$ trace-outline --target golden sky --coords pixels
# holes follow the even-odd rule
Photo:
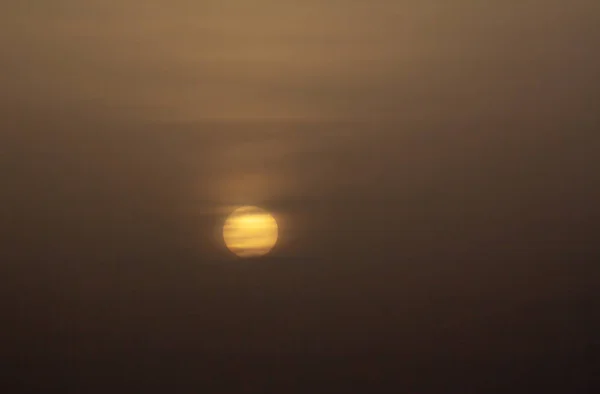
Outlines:
[[[537,101],[570,94],[569,89],[585,88],[576,75],[589,75],[599,64],[598,57],[590,53],[598,36],[599,6],[596,0],[572,0],[567,8],[561,0],[499,1],[464,0],[448,1],[418,0],[395,1],[285,0],[122,1],[33,0],[0,5],[2,59],[0,63],[1,99],[37,101],[41,106],[67,102],[91,103],[112,108],[128,108],[131,114],[152,120],[192,121],[209,118],[297,118],[308,119],[339,118],[386,118],[409,114],[417,116],[447,115],[469,108],[484,113],[497,114],[501,107],[529,105],[534,96]],[[570,80],[558,84],[557,79]]]

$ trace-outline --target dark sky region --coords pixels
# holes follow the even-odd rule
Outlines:
[[[588,393],[598,383],[600,186],[600,3],[596,0],[395,0],[252,0],[120,0],[14,0],[0,4],[0,361],[11,392],[135,393],[534,393]],[[225,249],[219,230],[232,205],[256,204],[272,212],[280,224],[280,242],[269,256],[249,261],[237,259]]]

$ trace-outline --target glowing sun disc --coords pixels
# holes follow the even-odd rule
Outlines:
[[[246,258],[263,256],[270,252],[277,242],[278,236],[278,226],[276,221],[273,216],[266,211],[260,208],[252,206],[244,206],[233,211],[227,219],[223,228],[223,236],[225,244],[230,251],[240,257]]]

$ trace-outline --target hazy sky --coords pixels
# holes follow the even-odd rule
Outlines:
[[[119,379],[134,392],[172,392],[172,382],[197,389],[197,381],[223,375],[228,393],[240,391],[231,385],[279,381],[290,394],[307,372],[350,385],[343,392],[355,391],[354,378],[370,384],[385,371],[415,384],[403,392],[454,392],[438,386],[450,382],[457,392],[507,393],[526,388],[529,377],[563,376],[562,392],[581,392],[591,369],[586,357],[597,338],[597,244],[600,192],[599,151],[600,7],[599,0],[294,0],[11,0],[0,2],[0,311],[0,340],[12,363],[7,373],[36,392],[47,392],[47,379],[59,386],[81,383],[74,393],[112,392]],[[252,264],[239,263],[224,247],[220,229],[232,204],[256,204],[272,212],[280,225],[280,241],[270,255]],[[491,385],[509,381],[495,391]]]
[[[600,67],[596,46],[599,33],[599,6],[596,0],[557,0],[501,1],[457,0],[452,2],[427,0],[321,1],[258,0],[250,2],[241,0],[167,1],[34,0],[25,2],[6,2],[0,7],[3,55],[0,65],[1,100],[25,100],[43,106],[82,102],[109,107],[130,108],[131,115],[150,119],[195,120],[206,118],[369,118],[464,113],[497,114],[524,107],[539,109],[559,105],[582,110],[593,90],[588,82]]]

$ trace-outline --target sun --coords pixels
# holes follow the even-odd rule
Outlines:
[[[233,211],[227,219],[223,228],[223,236],[225,244],[230,251],[242,258],[257,257],[268,254],[276,244],[278,237],[278,226],[274,217],[266,211],[260,208],[253,206],[244,206]]]

